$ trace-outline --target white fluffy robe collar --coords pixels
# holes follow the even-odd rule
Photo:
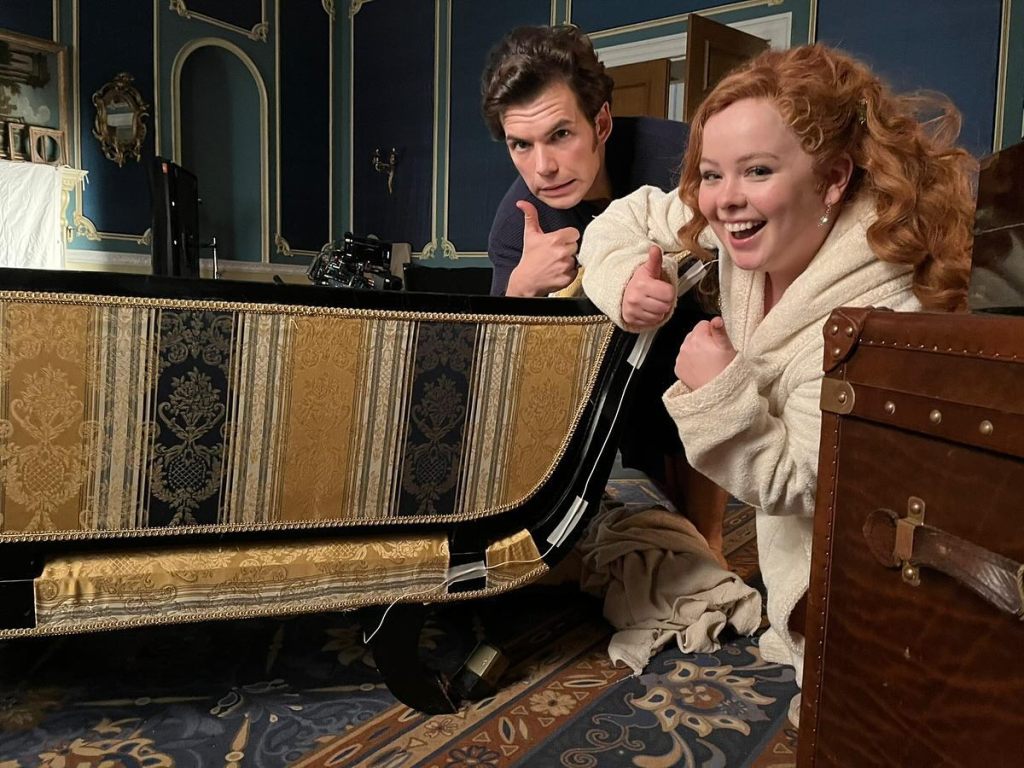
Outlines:
[[[776,306],[764,316],[765,275],[734,268],[726,248],[720,248],[719,270],[721,290],[722,313],[730,339],[759,372],[765,381],[776,379],[791,358],[792,352],[808,343],[807,333],[821,333],[821,322],[835,308],[854,301],[860,306],[883,302],[886,298],[905,293],[911,266],[881,262],[870,249],[866,237],[867,229],[875,218],[873,201],[863,196],[844,205],[832,230],[806,271],[793,282]]]

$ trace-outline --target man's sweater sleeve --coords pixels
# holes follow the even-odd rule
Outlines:
[[[523,244],[522,239],[522,217],[512,214],[495,217],[488,239],[488,255],[492,265],[492,282],[490,294],[500,296],[506,293],[509,279],[512,272],[518,265],[522,257]]]

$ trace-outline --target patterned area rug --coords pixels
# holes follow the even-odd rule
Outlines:
[[[173,767],[311,766],[481,768],[532,766],[667,768],[671,766],[792,766],[797,736],[787,720],[788,703],[797,690],[792,669],[762,661],[756,638],[731,638],[717,653],[688,655],[670,647],[659,654],[640,678],[609,664],[605,650],[610,634],[597,602],[567,587],[530,587],[503,597],[500,614],[506,618],[507,652],[514,662],[499,693],[450,715],[426,717],[398,703],[384,687],[363,644],[357,614],[321,614],[282,620],[255,620],[179,626],[60,638],[11,641],[0,645],[0,768]],[[423,635],[428,651],[441,661],[458,658],[475,636],[466,609],[451,605],[439,611]],[[735,507],[726,520],[726,550],[732,565],[747,578],[756,578],[751,514]],[[626,503],[657,499],[644,481],[615,481],[611,493]]]

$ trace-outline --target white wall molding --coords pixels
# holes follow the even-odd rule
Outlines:
[[[607,66],[612,67],[664,58],[680,60],[686,57],[687,32],[681,32],[618,45],[602,46],[598,40],[596,48],[599,59]],[[768,40],[773,49],[785,49],[791,47],[792,12],[786,12],[733,23],[728,26]]]
[[[101,269],[109,267],[138,267],[147,271],[151,268],[151,256],[147,254],[134,254],[118,252],[96,250],[74,249],[68,248],[65,255],[65,265],[73,264],[95,269]]]
[[[98,271],[120,269],[129,269],[143,273],[149,273],[151,269],[151,254],[137,254],[109,251],[77,249],[67,249],[65,255],[65,263],[68,268],[75,266]],[[305,275],[308,268],[302,264],[266,263],[220,259],[217,266],[221,273],[228,272],[235,274],[262,275],[284,274]],[[203,257],[200,261],[204,271],[212,270],[213,260]]]

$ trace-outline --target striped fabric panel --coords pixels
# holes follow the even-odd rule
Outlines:
[[[511,418],[506,427],[510,444],[506,453],[506,470],[500,503],[510,503],[527,495],[553,464],[578,406],[581,393],[577,385],[583,377],[579,352],[585,329],[580,326],[563,327],[534,325],[527,328],[518,367],[519,379],[512,395]]]
[[[221,522],[235,524],[267,523],[276,519],[283,438],[284,395],[285,388],[283,379],[293,320],[287,316],[254,314],[240,315],[233,354],[231,410],[228,415],[229,438],[223,483],[224,503],[221,514]]]
[[[112,530],[147,526],[146,506],[142,501],[152,433],[151,411],[156,363],[156,312],[147,309],[126,307],[96,307],[93,333],[95,356],[93,366],[95,385],[89,416],[97,425],[93,467],[88,495],[88,503],[83,514],[83,527],[90,530]]]
[[[487,509],[515,503],[532,491],[556,462],[571,423],[585,403],[585,397],[610,329],[601,325],[557,327],[540,325],[518,326],[495,325],[484,330],[478,349],[472,387],[473,407],[467,431],[467,445],[458,512],[481,513]]]
[[[467,432],[466,448],[461,484],[462,492],[458,512],[479,512],[492,506],[503,497],[502,491],[508,466],[508,450],[510,445],[507,426],[513,412],[515,400],[513,394],[516,384],[524,335],[522,326],[490,325],[483,328],[476,355],[477,362],[471,387],[474,409]]]
[[[361,392],[360,411],[353,437],[352,455],[361,458],[353,467],[349,493],[345,506],[346,517],[356,519],[377,519],[390,516],[397,503],[398,492],[396,468],[400,466],[401,449],[405,444],[411,370],[415,323],[390,320],[368,322],[366,348],[370,351]]]

